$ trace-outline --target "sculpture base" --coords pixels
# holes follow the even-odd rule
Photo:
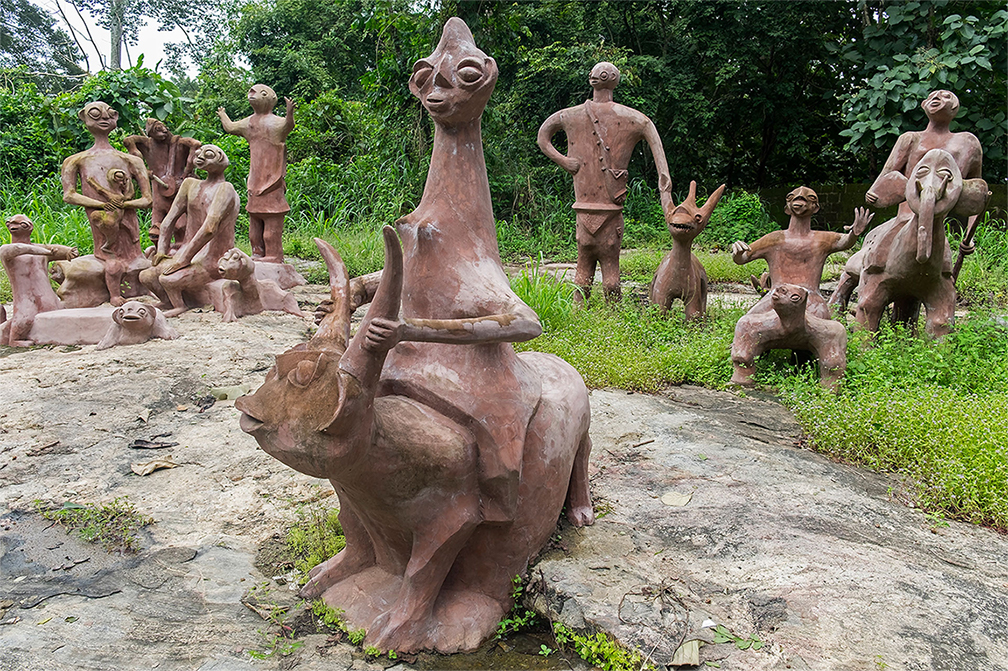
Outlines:
[[[109,306],[63,309],[41,313],[36,316],[28,338],[37,344],[82,345],[99,343],[112,324],[112,315],[116,308]]]
[[[255,263],[255,276],[257,280],[270,280],[278,284],[281,289],[287,290],[293,287],[307,284],[306,280],[299,274],[291,264],[287,263],[279,263],[263,262],[257,260]]]

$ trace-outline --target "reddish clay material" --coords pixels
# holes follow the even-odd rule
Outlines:
[[[905,203],[911,212],[910,220],[896,219],[896,226],[887,226],[884,234],[876,238],[873,245],[865,248],[858,289],[859,298],[855,317],[860,324],[873,331],[877,330],[884,310],[891,303],[908,318],[916,316],[919,305],[923,304],[926,311],[926,332],[935,338],[949,333],[954,314],[956,293],[952,273],[951,249],[945,236],[944,218],[956,205],[965,189],[963,178],[956,160],[950,153],[940,149],[932,149],[926,153],[914,167],[905,186]],[[985,181],[980,188],[987,190]]]
[[[748,385],[753,361],[760,354],[771,349],[787,349],[812,352],[819,361],[822,386],[833,389],[845,372],[847,335],[845,327],[839,322],[829,319],[823,319],[807,311],[807,304],[810,293],[806,288],[792,284],[775,285],[768,295],[771,310],[748,315],[749,319],[737,323],[731,353],[737,369],[731,383]]]
[[[91,225],[94,242],[94,256],[102,263],[104,279],[110,302],[118,306],[140,289],[137,277],[140,271],[150,265],[140,249],[137,210],[150,207],[152,199],[147,171],[141,159],[117,150],[108,142],[109,133],[116,128],[119,113],[101,101],[87,103],[78,115],[94,138],[94,146],[64,160],[61,172],[64,202],[84,207]],[[123,290],[124,284],[133,290]],[[138,188],[140,197],[134,197]]]
[[[112,322],[104,336],[98,344],[97,349],[105,349],[119,345],[131,345],[145,342],[152,338],[169,339],[174,339],[178,337],[177,333],[168,323],[164,315],[153,306],[144,304],[137,301],[128,301],[112,313]]]
[[[51,279],[59,285],[56,291],[64,309],[73,309],[97,306],[109,301],[109,295],[104,276],[104,264],[91,254],[71,260],[57,260],[50,263],[49,274]],[[139,289],[145,291],[141,285]]]
[[[167,317],[175,316],[193,307],[198,307],[212,303],[207,285],[221,278],[217,262],[235,245],[235,225],[240,205],[237,191],[223,176],[229,162],[228,157],[219,147],[207,144],[195,151],[194,166],[207,172],[207,179],[188,178],[184,181],[163,223],[161,236],[158,245],[157,265],[142,272],[140,278],[144,285],[160,298]],[[173,255],[167,256],[176,224],[184,213],[189,227],[199,227]]]
[[[699,260],[691,251],[692,242],[706,226],[725,189],[724,183],[707,199],[703,207],[698,207],[696,203],[696,181],[691,181],[689,194],[683,203],[666,212],[666,222],[673,239],[672,249],[663,259],[656,272],[649,289],[649,301],[664,311],[669,309],[673,300],[677,298],[683,301],[686,319],[692,319],[704,316],[706,312],[708,281],[706,272]]]
[[[255,261],[255,266],[254,271],[256,279],[263,281],[270,281],[275,283],[282,289],[286,290],[298,286],[302,286],[308,283],[303,276],[295,270],[294,266],[288,263],[272,263],[260,261]]]
[[[193,176],[195,152],[201,145],[200,141],[173,134],[164,123],[156,119],[148,118],[145,125],[145,135],[133,135],[125,137],[123,142],[130,154],[140,157],[145,161],[152,183],[152,222],[148,232],[153,245],[158,245],[161,225],[183,180]],[[174,240],[171,245],[172,251],[182,244],[186,230],[184,220],[176,224]]]
[[[330,270],[333,303],[312,340],[282,355],[260,390],[235,402],[243,413],[242,425],[265,450],[299,471],[330,479],[339,496],[347,548],[315,569],[301,594],[343,609],[350,626],[367,628],[366,644],[403,651],[434,649],[444,652],[475,649],[491,633],[511,605],[511,581],[547,541],[566,501],[568,518],[577,526],[594,522],[587,478],[589,409],[587,391],[578,373],[557,357],[535,353],[516,355],[510,343],[540,334],[537,316],[512,293],[500,262],[481,141],[480,118],[496,80],[497,64],[477,48],[464,22],[451,18],[433,55],[417,62],[409,85],[435,121],[434,148],[424,194],[417,209],[396,223],[404,249],[391,228],[385,230],[386,264],[365,320],[348,346],[351,306],[363,298],[352,296],[345,268],[330,245],[317,241]]]
[[[256,84],[248,92],[248,100],[254,111],[253,115],[235,122],[230,119],[222,107],[217,111],[225,132],[243,137],[248,141],[250,150],[250,168],[247,180],[248,197],[246,209],[249,215],[249,235],[254,259],[275,263],[283,263],[282,236],[284,217],[290,208],[285,198],[286,149],[285,140],[294,126],[294,105],[290,98],[285,98],[286,116],[281,118],[271,112],[277,103],[277,95],[268,85]]]
[[[849,259],[830,303],[845,310],[853,291],[857,287],[868,256],[878,257],[875,247],[889,248],[897,229],[904,227],[915,216],[905,195],[907,182],[913,177],[915,168],[929,151],[936,149],[946,150],[953,158],[963,179],[963,191],[950,214],[967,220],[967,234],[960,249],[961,256],[972,253],[973,247],[969,242],[979,217],[985,209],[989,193],[986,182],[981,179],[982,163],[982,148],[977,138],[969,132],[950,132],[950,123],[959,113],[959,100],[952,92],[936,89],[921,104],[929,120],[925,130],[904,133],[898,139],[879,176],[865,195],[866,203],[875,207],[888,207],[899,203],[897,216],[872,230],[866,237],[863,247]],[[893,321],[915,324],[920,303],[911,296],[894,300]],[[927,240],[921,239],[921,245],[928,246]]]
[[[600,267],[607,299],[614,300],[620,297],[619,258],[624,226],[622,211],[627,191],[628,166],[635,146],[642,139],[648,143],[659,174],[659,190],[663,211],[668,211],[671,201],[671,182],[662,143],[654,125],[648,117],[636,110],[613,102],[613,91],[619,82],[620,73],[612,63],[600,62],[592,69],[589,80],[593,90],[593,99],[579,105],[556,112],[544,121],[538,132],[537,143],[544,154],[571,174],[574,180],[578,257],[575,281],[586,298],[589,294],[597,263]],[[567,135],[568,154],[563,156],[552,144],[551,137],[561,130]]]
[[[70,260],[77,256],[76,248],[59,245],[34,244],[30,241],[33,225],[29,218],[22,214],[15,214],[5,221],[11,236],[11,242],[0,246],[0,259],[9,281],[12,294],[12,310],[8,320],[2,322],[0,333],[0,344],[19,347],[29,346],[35,343],[30,336],[36,316],[40,313],[57,310],[62,306],[51,285],[46,266],[50,260]]]
[[[107,332],[111,323],[113,313],[118,309],[109,305],[103,305],[98,307],[78,308],[68,308],[42,313],[36,316],[29,338],[36,344],[79,345],[97,344]]]
[[[795,342],[812,337],[807,333],[818,333],[822,330],[813,319],[831,320],[831,313],[819,290],[823,268],[830,254],[851,248],[875,215],[857,207],[853,224],[846,227],[847,234],[811,230],[811,217],[819,210],[817,194],[806,187],[799,187],[788,194],[785,212],[790,215],[789,228],[765,235],[750,246],[741,240],[732,245],[733,260],[740,265],[762,257],[768,264],[770,286],[795,285],[806,290],[807,296],[801,299],[803,318],[783,319],[774,301],[775,291],[767,293],[736,325],[732,354],[734,369],[733,384],[749,385],[754,369],[754,357],[771,346],[752,346],[771,338],[776,342],[788,342],[780,330],[784,326],[801,329],[794,334]],[[839,377],[822,368],[828,362],[820,359],[823,386],[832,386]],[[833,366],[837,363],[831,357],[828,365]],[[820,350],[825,346],[817,343]]]
[[[266,310],[283,311],[299,316],[304,316],[298,306],[296,298],[290,293],[283,290],[274,281],[257,279],[254,272],[255,264],[249,256],[237,248],[232,248],[221,257],[218,263],[218,271],[223,279],[219,280],[220,286],[211,290],[214,298],[215,309],[223,314],[222,321],[227,322],[237,321],[240,317],[257,314]]]

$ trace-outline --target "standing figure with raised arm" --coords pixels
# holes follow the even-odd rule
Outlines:
[[[294,104],[290,98],[286,98],[286,117],[280,117],[271,112],[277,103],[277,96],[270,86],[256,84],[248,91],[248,100],[254,111],[253,115],[233,122],[222,107],[217,111],[225,132],[245,138],[250,146],[250,168],[247,181],[248,197],[246,209],[249,215],[249,234],[254,260],[270,263],[283,263],[282,237],[284,217],[290,209],[285,197],[286,147],[285,141],[294,126]]]
[[[93,147],[64,159],[61,172],[64,202],[84,207],[91,225],[94,242],[94,255],[103,265],[106,284],[112,305],[121,306],[125,301],[122,290],[123,280],[135,279],[135,274],[149,265],[140,248],[137,210],[150,207],[152,199],[147,171],[141,159],[116,149],[109,143],[109,134],[117,127],[118,113],[104,102],[96,101],[85,105],[78,115],[94,138]],[[118,178],[122,182],[118,185],[109,180]],[[133,198],[137,189],[140,193],[139,197]],[[109,217],[113,210],[121,211]]]
[[[193,175],[195,152],[201,145],[200,141],[173,134],[163,122],[157,119],[148,118],[145,125],[145,135],[131,135],[124,138],[123,142],[130,154],[140,157],[145,161],[152,181],[152,218],[149,234],[152,243],[157,246],[162,223],[183,180]],[[181,226],[176,225],[176,238],[172,247],[176,248],[184,242],[183,235],[186,230],[183,221]]]
[[[613,92],[620,80],[619,70],[612,63],[600,62],[592,70],[588,80],[593,89],[593,98],[579,105],[556,112],[544,121],[538,132],[537,143],[544,154],[571,174],[574,180],[578,257],[575,282],[581,289],[578,299],[589,297],[596,266],[600,265],[607,299],[616,300],[620,297],[619,259],[624,227],[622,211],[627,192],[628,166],[635,146],[642,139],[648,143],[659,175],[659,191],[663,212],[671,207],[671,181],[661,140],[652,121],[643,113],[613,101]],[[561,130],[567,135],[568,152],[565,157],[552,145],[551,137]]]

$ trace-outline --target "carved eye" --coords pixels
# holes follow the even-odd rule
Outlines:
[[[953,175],[952,171],[948,168],[940,168],[937,172],[938,175],[944,179],[949,180],[951,179]]]
[[[87,111],[88,116],[93,119],[97,120],[102,117],[102,113],[100,109],[96,106],[91,108]]]
[[[928,175],[930,172],[930,167],[926,165],[923,165],[919,167],[915,173],[915,176],[919,178]]]
[[[415,62],[413,69],[412,80],[415,87],[419,89],[424,87],[433,72],[433,68],[431,64],[423,60]]]
[[[482,63],[476,59],[468,58],[462,61],[458,67],[458,76],[465,84],[473,84],[482,79],[484,75]]]

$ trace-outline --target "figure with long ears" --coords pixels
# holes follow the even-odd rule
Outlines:
[[[244,426],[266,450],[299,470],[334,479],[348,548],[313,571],[302,594],[344,609],[349,622],[367,628],[369,645],[406,651],[433,648],[447,653],[477,647],[511,605],[511,580],[544,544],[566,499],[568,519],[577,526],[594,522],[587,480],[589,410],[587,392],[578,374],[562,360],[541,354],[516,354],[510,342],[533,338],[542,331],[535,314],[512,292],[500,261],[481,140],[480,117],[496,81],[497,63],[477,48],[464,22],[451,18],[434,53],[415,64],[409,86],[435,120],[434,148],[424,194],[416,210],[395,223],[404,246],[401,272],[394,232],[386,230],[386,267],[374,292],[368,285],[352,288],[333,251],[320,244],[330,269],[333,300],[316,336],[306,345],[282,355],[259,392],[238,402]],[[369,312],[344,354],[351,310],[364,294],[374,297]]]
[[[540,375],[542,390],[528,424],[522,459],[518,503],[508,523],[486,521],[481,503],[479,427],[403,395],[381,395],[382,368],[392,343],[380,333],[399,317],[400,299],[411,291],[404,281],[402,254],[395,231],[385,227],[386,264],[382,279],[364,320],[351,340],[349,334],[351,312],[347,272],[333,247],[316,240],[329,269],[333,306],[310,341],[279,356],[260,390],[237,400],[243,430],[253,435],[263,449],[286,464],[313,477],[329,478],[338,495],[346,548],[314,569],[301,594],[342,609],[349,626],[367,629],[367,645],[406,652],[430,648],[446,653],[475,649],[492,632],[511,606],[512,580],[549,539],[563,506],[576,526],[591,521],[591,501],[588,490],[589,410],[587,390],[576,371],[556,356],[523,352],[520,360]],[[493,396],[492,386],[482,392]]]
[[[201,141],[173,134],[162,120],[147,118],[145,125],[145,135],[131,135],[124,138],[123,142],[130,154],[140,157],[145,161],[152,180],[152,218],[149,234],[152,243],[157,246],[163,220],[169,210],[180,185],[185,179],[193,176],[195,152],[201,145]],[[172,248],[177,248],[184,240],[183,236],[187,229],[184,225],[176,225],[176,233]]]
[[[112,304],[118,306],[125,302],[122,287],[124,278],[133,287],[138,272],[150,265],[140,249],[137,210],[150,207],[152,199],[147,171],[141,159],[113,148],[109,141],[109,134],[117,127],[118,113],[104,102],[97,101],[86,104],[78,115],[94,138],[93,146],[64,160],[61,173],[64,201],[72,205],[83,206],[88,216],[94,240],[94,254],[103,264],[106,284]],[[117,187],[109,182],[109,175],[125,174],[129,188]],[[128,195],[106,199],[105,193],[123,193]],[[121,210],[121,216],[106,216],[113,210]],[[133,181],[140,195],[134,199]]]
[[[9,280],[12,296],[12,312],[9,320],[3,322],[3,328],[0,332],[0,345],[24,347],[34,344],[29,338],[36,314],[59,309],[61,305],[59,299],[53,291],[47,271],[48,262],[54,260],[71,260],[78,256],[76,248],[61,245],[39,244],[32,243],[31,236],[33,225],[30,219],[22,214],[15,214],[5,221],[11,236],[11,242],[0,246],[0,260]]]
[[[756,259],[765,259],[768,265],[770,286],[796,285],[807,289],[805,314],[824,320],[831,320],[831,312],[819,290],[823,269],[830,254],[851,248],[867,227],[874,215],[863,208],[856,208],[853,224],[845,227],[846,234],[811,229],[811,217],[819,210],[818,197],[813,190],[803,186],[789,193],[786,200],[785,211],[790,217],[788,229],[771,232],[750,245],[740,240],[732,244],[733,260],[740,265]],[[736,339],[752,331],[758,332],[779,320],[775,314],[772,291],[765,295],[739,321],[735,329]],[[749,357],[750,348],[737,348],[733,345],[734,384],[749,385],[754,369],[754,359]]]
[[[607,299],[618,300],[620,293],[619,253],[621,248],[624,224],[622,211],[627,192],[628,166],[635,147],[643,138],[650,148],[659,175],[658,186],[663,211],[668,211],[671,203],[671,181],[661,140],[652,121],[643,113],[613,101],[613,92],[620,80],[619,70],[612,63],[600,62],[593,67],[589,77],[594,97],[580,105],[558,111],[545,120],[538,131],[537,144],[545,155],[572,175],[574,182],[578,257],[574,283],[582,290],[576,298],[588,298],[597,265],[601,265],[602,277]],[[561,130],[567,135],[568,154],[563,156],[552,144],[551,137]]]
[[[218,114],[225,132],[243,137],[248,141],[250,150],[250,166],[247,182],[248,196],[246,210],[249,215],[249,236],[254,259],[270,263],[283,263],[282,237],[284,217],[290,209],[285,197],[286,149],[285,141],[294,126],[294,104],[290,98],[285,98],[287,116],[279,117],[272,112],[277,103],[276,93],[267,85],[256,84],[249,89],[247,98],[254,111],[252,115],[238,121],[231,121],[223,107],[218,109]]]
[[[908,221],[897,218],[897,225],[865,252],[858,288],[859,298],[855,317],[858,323],[873,331],[877,330],[884,308],[891,303],[915,306],[924,305],[926,312],[926,331],[930,336],[939,337],[949,332],[954,314],[956,293],[952,273],[951,250],[945,235],[944,217],[955,208],[963,193],[976,193],[987,188],[982,179],[964,183],[957,160],[943,149],[931,149],[918,161],[905,185],[905,202],[912,215]]]
[[[899,204],[896,217],[876,227],[866,237],[863,247],[848,260],[830,304],[845,310],[863,269],[866,257],[876,246],[889,247],[898,230],[915,216],[905,196],[907,182],[912,178],[917,165],[930,150],[941,149],[951,154],[962,176],[965,189],[951,214],[967,221],[966,231],[960,249],[960,258],[973,252],[972,239],[978,221],[986,208],[989,193],[986,182],[981,179],[982,163],[982,149],[978,139],[970,132],[950,132],[950,124],[959,112],[960,106],[957,96],[948,90],[935,90],[920,104],[928,118],[928,125],[924,130],[904,133],[899,137],[880,174],[865,195],[866,203],[874,207],[883,208]],[[904,322],[914,321],[919,310],[919,303],[898,301],[894,306],[894,320]]]
[[[692,242],[705,228],[725,189],[724,183],[707,199],[702,207],[696,206],[696,181],[691,181],[689,194],[683,203],[666,212],[666,222],[673,239],[672,249],[663,259],[656,272],[649,289],[649,301],[663,310],[668,310],[673,300],[678,298],[683,301],[686,319],[691,319],[704,316],[706,312],[708,281],[706,272],[699,260],[691,251]]]
[[[139,278],[144,285],[159,297],[166,316],[177,316],[188,309],[211,303],[207,285],[221,278],[217,261],[235,245],[235,224],[240,206],[237,190],[223,177],[230,160],[218,146],[207,144],[196,150],[194,166],[207,172],[207,179],[187,178],[181,185],[177,196],[164,220],[154,266],[142,272]],[[174,254],[169,256],[170,246],[176,224],[184,215],[188,226],[200,226],[195,232]]]

